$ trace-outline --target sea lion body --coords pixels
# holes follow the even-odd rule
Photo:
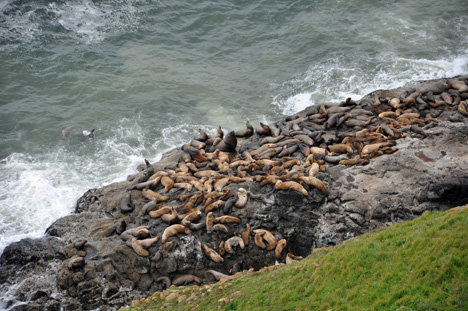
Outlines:
[[[166,242],[168,238],[178,234],[181,233],[188,234],[191,232],[189,228],[188,228],[183,225],[179,224],[174,224],[165,229],[162,236],[161,242],[164,243]]]

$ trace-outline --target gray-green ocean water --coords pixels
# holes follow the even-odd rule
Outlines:
[[[189,141],[201,128],[213,134],[219,124],[225,131],[243,128],[247,119],[256,126],[260,122],[272,122],[321,101],[342,100],[350,96],[356,99],[376,89],[398,87],[413,79],[430,79],[468,73],[468,0],[389,1],[385,0],[210,1],[92,0],[60,1],[0,0],[0,253],[8,243],[24,237],[40,235],[56,219],[73,211],[77,199],[88,189],[125,179],[146,158],[154,162],[166,150]],[[62,129],[74,126],[66,140],[58,140]],[[96,129],[93,139],[83,139],[82,130]]]

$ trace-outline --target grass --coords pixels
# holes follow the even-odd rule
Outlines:
[[[162,293],[156,293],[148,298],[133,302],[131,307],[124,309],[130,311],[170,309],[185,310],[311,310],[327,311],[384,310],[406,311],[413,310],[468,310],[468,205],[465,208],[453,211],[428,213],[417,219],[387,227],[353,239],[331,249],[313,254],[301,261],[292,264],[266,268],[256,272],[245,272],[213,285],[171,288]],[[174,292],[179,298],[169,302],[164,298]]]

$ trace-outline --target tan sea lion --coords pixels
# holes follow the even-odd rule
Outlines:
[[[188,221],[192,222],[196,221],[200,219],[202,215],[202,212],[199,210],[195,210],[185,215],[182,220],[182,224],[184,224],[184,222]]]
[[[165,229],[162,236],[161,242],[164,243],[166,242],[168,238],[178,234],[181,233],[187,234],[191,233],[190,229],[180,224],[174,224]]]
[[[277,244],[275,250],[275,255],[278,259],[282,256],[281,255],[287,244],[286,239],[281,239]]]
[[[139,255],[144,257],[148,257],[149,256],[149,252],[145,249],[143,247],[138,241],[136,238],[132,238],[131,242],[131,246],[135,252]]]
[[[324,183],[319,179],[315,177],[311,176],[302,176],[298,178],[307,184],[313,186],[318,189],[323,193],[326,195],[328,194],[328,190]]]
[[[264,243],[263,238],[264,232],[257,232],[254,237],[254,243],[259,247],[263,249],[267,248],[266,247],[266,244]]]
[[[229,177],[225,177],[220,179],[219,179],[215,182],[214,186],[214,190],[219,192],[223,190],[221,189],[226,185],[229,180]]]
[[[227,215],[223,215],[225,216],[222,216],[215,218],[215,221],[221,223],[225,224],[230,223],[239,223],[242,221],[238,218],[233,216]]]
[[[252,231],[256,234],[261,234],[262,239],[268,243],[267,251],[268,250],[272,250],[276,248],[277,244],[277,240],[273,234],[269,231],[264,229],[256,229]]]
[[[137,240],[138,244],[139,244],[145,249],[150,247],[159,240],[159,236],[157,236],[153,238],[149,238],[142,240]]]
[[[238,208],[244,208],[247,202],[247,190],[243,188],[239,188],[237,193],[238,199],[234,204],[234,206]]]
[[[176,208],[172,207],[171,212],[167,213],[162,215],[161,218],[163,221],[169,223],[173,223],[177,220],[179,220],[179,216],[176,210]]]
[[[151,211],[149,212],[149,216],[152,218],[158,218],[162,216],[171,212],[173,208],[174,207],[164,206],[160,208],[161,209]]]
[[[286,181],[284,182],[280,180],[275,184],[275,190],[291,190],[296,191],[304,195],[304,196],[308,196],[308,192],[307,191],[303,186],[298,183],[294,181]]]
[[[224,259],[222,258],[220,254],[219,254],[214,250],[210,248],[206,245],[203,243],[201,243],[201,246],[206,256],[210,258],[213,262],[219,263],[224,262]]]
[[[142,192],[143,197],[149,200],[156,199],[157,202],[161,202],[166,201],[170,198],[167,196],[165,196],[153,191],[150,189],[143,189]]]

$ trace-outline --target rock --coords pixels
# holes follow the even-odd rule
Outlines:
[[[257,182],[246,180],[236,180],[224,186],[225,195],[237,193],[239,188],[247,189],[249,199],[243,208],[232,208],[231,215],[240,219],[240,223],[224,223],[229,232],[208,232],[204,229],[171,237],[164,245],[159,241],[147,247],[150,257],[141,256],[125,243],[127,238],[121,231],[144,226],[151,237],[160,236],[168,224],[140,212],[145,202],[140,191],[134,187],[139,180],[147,180],[147,165],[142,165],[136,174],[124,181],[88,191],[77,201],[75,213],[57,220],[46,230],[47,236],[37,239],[26,239],[8,246],[0,258],[0,296],[8,292],[8,303],[23,302],[24,309],[69,310],[115,310],[136,300],[153,294],[161,284],[154,281],[163,276],[172,279],[187,274],[194,275],[204,283],[214,280],[206,271],[212,269],[227,275],[232,268],[233,274],[242,269],[254,271],[264,268],[270,271],[277,259],[274,252],[255,246],[253,231],[249,237],[250,241],[243,252],[239,246],[223,255],[224,263],[215,263],[206,256],[201,248],[201,242],[218,251],[220,242],[241,234],[248,222],[252,230],[263,229],[270,231],[277,240],[287,239],[287,248],[284,252],[306,257],[316,248],[332,246],[382,226],[418,217],[428,210],[445,210],[468,202],[468,156],[466,149],[468,130],[468,119],[455,109],[433,108],[427,107],[424,116],[440,115],[439,123],[431,123],[421,128],[425,135],[402,128],[401,134],[406,136],[394,141],[399,151],[372,158],[367,165],[344,166],[327,163],[315,176],[327,187],[328,195],[311,185],[303,184],[308,196],[295,191],[275,190],[272,184],[262,186]],[[421,82],[395,90],[380,90],[365,96],[357,105],[365,106],[389,98],[402,99],[401,94],[415,94],[413,89],[432,91],[435,98],[446,89],[446,78],[435,82]],[[165,154],[160,162],[152,164],[155,173],[167,168],[175,171],[180,160],[189,154],[178,148]],[[238,139],[238,152],[260,148],[263,137],[254,135],[248,138]],[[285,121],[295,125],[309,115],[317,114],[321,106],[312,106]],[[177,195],[186,194],[187,190],[173,188],[164,194],[170,197],[168,206],[182,206]],[[119,209],[122,197],[129,193],[135,206],[134,210],[124,215]],[[334,126],[324,137],[314,134],[314,140],[334,142],[342,138]],[[176,292],[158,296],[171,306],[176,299],[189,300]],[[298,151],[294,158],[303,162],[306,158]],[[224,213],[221,208],[213,211],[217,218]],[[287,169],[301,171],[301,166],[296,164]],[[205,223],[205,215],[198,223]],[[227,165],[224,170],[233,170]]]

